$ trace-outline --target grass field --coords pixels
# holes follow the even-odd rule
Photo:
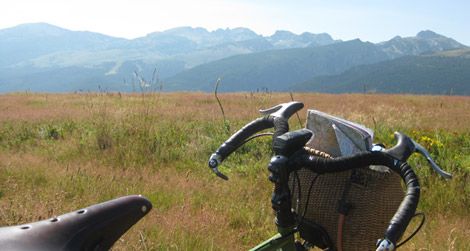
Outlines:
[[[245,250],[276,232],[270,205],[271,185],[267,178],[266,165],[270,157],[269,138],[263,138],[251,142],[227,160],[223,168],[230,178],[228,182],[215,178],[206,165],[209,155],[232,133],[249,121],[259,116],[256,110],[291,100],[289,94],[253,93],[219,94],[228,121],[224,122],[214,95],[201,93],[143,94],[126,95],[105,93],[61,94],[20,94],[0,95],[0,225],[11,225],[44,219],[93,204],[128,194],[142,194],[152,201],[154,208],[151,213],[129,231],[115,246],[114,250]],[[376,131],[376,140],[391,145],[393,141],[393,131],[398,130],[409,135],[428,148],[435,159],[447,170],[454,174],[454,179],[446,182],[432,173],[422,157],[414,157],[409,161],[417,168],[422,186],[422,198],[419,208],[427,214],[426,227],[409,243],[404,246],[403,250],[470,250],[470,97],[451,96],[293,94],[295,99],[304,102],[306,106],[364,124]],[[294,116],[290,122],[292,128],[300,128],[299,121]],[[299,113],[301,121],[305,121],[306,109]]]

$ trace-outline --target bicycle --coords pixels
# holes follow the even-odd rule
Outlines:
[[[131,195],[118,198],[65,214],[46,220],[19,225],[0,228],[0,249],[12,251],[27,251],[36,250],[40,251],[61,250],[91,250],[95,251],[102,250],[107,250],[130,228],[149,212],[152,208],[152,204],[145,197],[138,195]]]
[[[219,171],[220,164],[232,153],[238,148],[252,139],[267,134],[255,134],[266,129],[274,128],[272,135],[272,149],[275,155],[271,158],[268,168],[270,174],[269,179],[274,185],[271,201],[278,233],[250,250],[306,250],[315,246],[328,250],[343,250],[341,244],[337,245],[331,242],[328,234],[320,226],[305,221],[300,213],[293,208],[292,201],[292,183],[291,174],[301,169],[306,169],[319,174],[342,172],[354,169],[359,169],[372,165],[380,165],[385,166],[400,176],[406,187],[406,192],[400,205],[386,228],[383,238],[377,241],[376,251],[394,250],[406,241],[398,243],[415,213],[419,200],[420,188],[417,176],[406,160],[415,152],[423,155],[432,167],[438,174],[447,179],[451,179],[451,174],[444,171],[436,164],[426,149],[407,136],[399,132],[395,132],[396,145],[388,149],[377,143],[370,151],[361,152],[351,156],[332,158],[328,158],[321,154],[318,156],[312,155],[303,147],[312,136],[312,131],[305,129],[289,132],[288,119],[305,105],[299,102],[291,102],[281,104],[265,110],[259,110],[263,116],[248,123],[223,143],[209,158],[208,166],[220,178],[228,181],[228,177]],[[307,205],[310,193],[309,189]]]

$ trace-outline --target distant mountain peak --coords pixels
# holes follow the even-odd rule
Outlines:
[[[439,51],[453,50],[454,49],[465,48],[465,46],[454,40],[445,36],[436,33],[430,30],[425,30],[419,32],[416,36],[412,37],[404,37],[396,36],[388,41],[382,42],[377,45],[392,58],[395,58],[407,55],[413,55],[432,54]]]
[[[38,28],[45,27],[52,28],[56,28],[63,29],[59,27],[48,23],[42,22],[37,22],[35,23],[26,23],[15,26],[16,27],[33,27]]]
[[[228,28],[219,28],[214,31],[217,32],[226,31],[243,32],[254,32],[251,29],[243,27],[238,27],[232,28],[226,27]]]
[[[270,37],[278,39],[288,39],[296,36],[297,35],[292,32],[285,30],[278,30]]]
[[[182,33],[209,33],[207,29],[200,27],[182,26],[181,27],[177,27],[163,31],[163,33],[172,34],[177,33],[175,34]]]
[[[365,41],[367,42],[363,42],[360,38],[354,38],[356,39],[347,40],[349,41],[344,41],[344,43],[353,44],[372,44],[372,43]]]
[[[213,31],[210,33],[219,34],[230,34],[234,35],[235,34],[240,35],[244,34],[245,35],[249,38],[253,38],[259,36],[259,35],[250,29],[248,28],[242,27],[228,28],[228,27],[224,29],[220,28]]]
[[[9,28],[1,30],[0,29],[0,33],[3,33],[12,31],[16,33],[20,32],[25,33],[43,35],[61,35],[65,32],[71,31],[54,25],[42,22],[37,22],[39,23],[28,23],[22,24]]]
[[[424,39],[431,39],[445,37],[441,35],[434,32],[430,30],[423,30],[425,31],[420,31],[416,36],[416,37]]]
[[[302,34],[298,35],[292,32],[284,30],[277,30],[272,36],[265,37],[269,42],[273,44],[274,48],[280,49],[291,48],[300,48],[320,46],[325,45],[332,44],[336,42],[329,34],[325,33],[315,34],[308,32],[303,32]]]

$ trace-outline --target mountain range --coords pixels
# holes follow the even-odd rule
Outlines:
[[[461,49],[459,50],[445,51],[431,55],[413,56],[406,56],[369,65],[361,65],[352,67],[340,74],[327,76],[319,76],[299,84],[290,87],[291,90],[300,91],[336,93],[353,92],[370,92],[393,93],[410,93],[449,94],[470,95],[470,49]]]
[[[291,90],[341,92],[355,92],[365,90],[356,86],[370,86],[370,91],[385,92],[447,93],[452,89],[454,93],[468,95],[470,87],[470,77],[465,73],[469,71],[466,53],[468,47],[452,39],[428,30],[411,37],[395,37],[387,41],[375,44],[357,39],[348,41],[336,40],[326,33],[315,34],[306,32],[298,35],[288,31],[278,31],[270,36],[262,36],[246,28],[220,29],[209,31],[203,28],[181,27],[154,33],[134,39],[117,38],[87,31],[73,31],[44,23],[34,23],[0,30],[0,92],[6,92],[26,90],[52,92],[66,92],[84,90],[136,91],[141,83],[162,85],[166,91],[194,90],[211,92],[218,77],[222,78],[221,91],[253,91],[259,89],[278,91]],[[436,88],[420,88],[417,83],[426,78],[437,81]],[[417,70],[403,71],[426,63],[434,67],[422,67]],[[409,81],[403,82],[391,77],[396,75]],[[405,82],[417,88],[401,88]],[[445,77],[449,73],[452,78],[435,78],[433,74]],[[447,68],[444,75],[434,69]],[[374,72],[385,72],[372,77]]]

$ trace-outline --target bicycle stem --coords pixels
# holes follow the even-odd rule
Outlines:
[[[280,155],[275,155],[271,160],[268,166],[270,173],[269,179],[274,185],[271,202],[276,217],[275,222],[278,228],[290,228],[295,226],[295,218],[293,213],[291,209],[291,201],[290,190],[288,184],[289,175],[290,173],[288,169],[288,157]]]

